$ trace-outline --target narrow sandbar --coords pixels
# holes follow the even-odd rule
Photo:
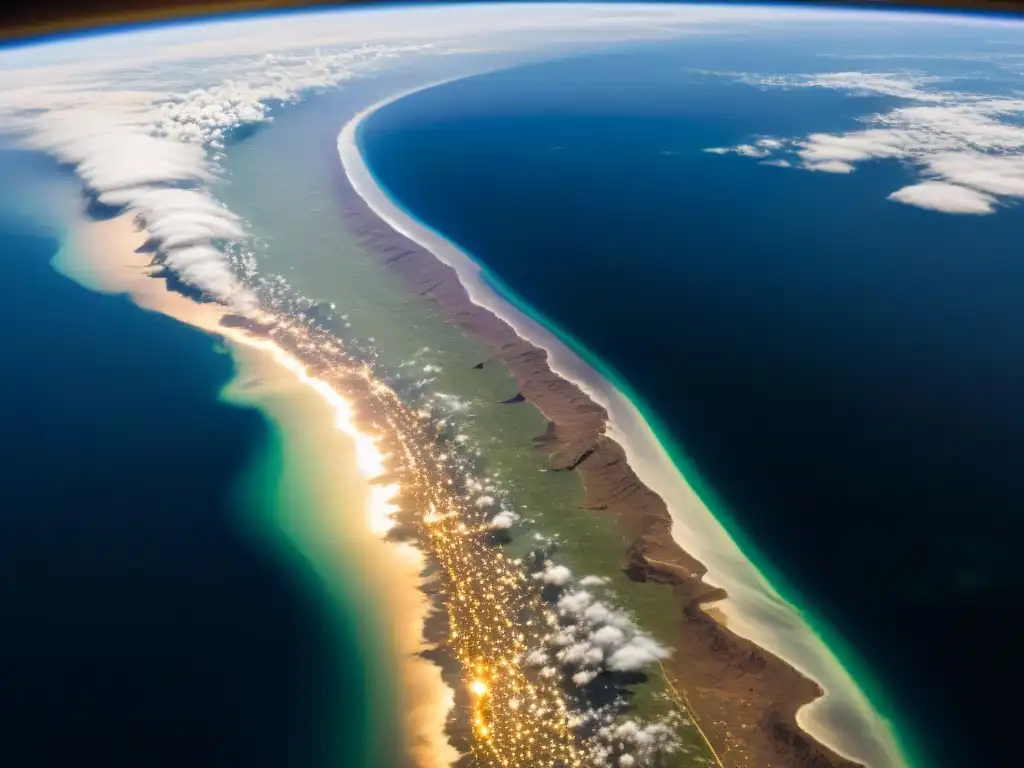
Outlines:
[[[669,670],[687,678],[692,690],[706,692],[695,705],[706,720],[723,722],[721,740],[756,726],[760,736],[743,737],[756,744],[754,761],[770,758],[773,765],[850,765],[856,762],[876,768],[895,768],[906,764],[889,726],[796,607],[786,602],[742,551],[683,476],[636,403],[589,362],[579,350],[491,287],[478,264],[444,237],[404,210],[382,189],[360,155],[359,128],[375,111],[415,91],[408,91],[368,107],[342,128],[337,144],[347,180],[342,202],[354,232],[391,267],[406,277],[416,293],[436,301],[455,326],[487,342],[515,376],[522,392],[552,423],[545,441],[556,454],[555,464],[579,471],[587,487],[589,505],[606,509],[620,520],[633,541],[623,560],[628,573],[638,580],[672,584],[679,599],[682,626],[675,646],[683,659]],[[703,610],[712,601],[714,612]]]

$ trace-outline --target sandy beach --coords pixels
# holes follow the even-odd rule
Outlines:
[[[384,459],[374,440],[359,430],[350,404],[323,383],[309,376],[302,364],[273,343],[221,324],[228,310],[214,303],[199,303],[167,289],[165,280],[152,277],[151,254],[137,252],[147,237],[135,227],[130,214],[103,221],[80,220],[54,268],[94,291],[128,294],[140,308],[162,313],[223,339],[235,361],[238,374],[222,395],[227,401],[256,408],[268,418],[284,439],[285,453],[281,493],[296,500],[285,504],[290,514],[279,522],[296,549],[311,561],[327,585],[372,584],[359,592],[366,620],[376,625],[367,630],[386,646],[381,653],[392,679],[392,717],[404,727],[385,736],[389,743],[407,756],[409,764],[421,768],[449,767],[459,756],[448,742],[445,729],[454,694],[442,681],[439,668],[419,655],[426,647],[422,635],[431,604],[421,590],[423,557],[414,547],[381,538],[390,525],[394,488],[372,481],[384,471]],[[351,515],[352,508],[365,510],[363,515]]]
[[[488,286],[474,260],[400,207],[381,190],[360,155],[357,135],[363,120],[405,93],[371,106],[343,127],[337,142],[344,173],[341,203],[355,233],[419,294],[434,300],[453,325],[486,343],[515,376],[522,395],[539,409],[551,423],[539,442],[553,452],[553,468],[579,471],[586,487],[588,506],[615,516],[632,543],[622,554],[623,569],[637,581],[672,585],[679,602],[679,632],[675,639],[676,660],[665,665],[674,684],[686,691],[695,711],[735,766],[846,766],[861,764],[875,768],[894,768],[905,764],[887,723],[876,713],[849,674],[796,608],[784,600],[740,549],[677,468],[637,404],[585,359],[585,351],[577,349]]]

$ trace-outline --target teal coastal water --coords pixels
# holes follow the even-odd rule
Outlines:
[[[127,297],[97,294],[60,275],[49,265],[64,239],[65,210],[56,204],[77,198],[75,185],[48,162],[5,153],[0,159],[8,189],[44,189],[46,196],[0,208],[0,314],[8,331],[0,342],[6,366],[0,398],[5,437],[0,453],[3,480],[0,522],[0,617],[6,630],[0,639],[1,705],[6,725],[0,760],[7,764],[125,765],[158,762],[260,766],[378,766],[392,747],[380,744],[380,680],[372,677],[375,647],[358,628],[360,612],[327,586],[279,524],[290,513],[278,496],[286,445],[277,429],[253,408],[228,403],[221,392],[236,375],[235,363],[209,335],[134,305]]]

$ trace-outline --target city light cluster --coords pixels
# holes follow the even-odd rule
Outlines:
[[[277,320],[271,334],[274,342],[301,360],[312,376],[364,405],[366,421],[378,425],[378,438],[391,454],[389,472],[400,489],[397,500],[418,530],[420,542],[435,564],[449,622],[448,647],[459,662],[471,709],[467,716],[472,727],[475,764],[482,766],[546,766],[566,768],[588,765],[578,736],[571,725],[569,702],[560,680],[543,676],[522,662],[529,649],[540,645],[550,623],[558,619],[521,565],[506,557],[492,538],[495,528],[515,519],[508,509],[496,527],[491,521],[503,512],[489,501],[477,503],[467,500],[464,479],[459,476],[460,459],[438,439],[438,425],[429,412],[411,410],[393,389],[375,377],[371,365],[348,358],[328,334],[300,322]]]
[[[331,333],[299,317],[263,317],[260,327],[270,344],[293,358],[305,379],[349,404],[346,419],[357,415],[364,440],[373,440],[375,461],[371,474],[387,480],[374,488],[388,503],[375,505],[371,525],[381,534],[398,527],[412,531],[433,565],[448,624],[446,647],[460,665],[465,706],[461,713],[472,735],[473,765],[566,768],[585,766],[651,766],[681,747],[675,733],[688,723],[676,714],[650,724],[624,717],[626,701],[618,692],[613,674],[637,671],[666,657],[669,652],[636,626],[630,616],[594,596],[606,581],[594,575],[576,580],[568,569],[551,561],[548,547],[542,545],[527,562],[504,555],[500,538],[521,520],[507,503],[495,475],[483,476],[473,466],[481,451],[472,449],[453,429],[449,418],[467,405],[447,394],[424,395],[425,382],[417,377],[410,382],[418,396],[403,392],[377,375],[372,354],[353,357]],[[612,694],[599,705],[588,697],[595,685]]]

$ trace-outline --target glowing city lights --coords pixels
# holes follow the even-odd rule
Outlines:
[[[473,750],[474,765],[566,768],[583,766],[585,753],[571,724],[562,681],[519,662],[530,650],[541,646],[552,614],[541,598],[540,586],[525,576],[521,562],[504,557],[490,536],[493,499],[464,492],[457,453],[444,449],[429,411],[410,409],[389,386],[375,377],[370,365],[347,358],[328,332],[283,320],[275,324],[269,341],[230,331],[228,335],[247,344],[267,349],[279,362],[320,395],[334,410],[336,426],[354,440],[360,470],[370,479],[387,477],[396,481],[372,487],[368,524],[381,536],[394,528],[399,507],[411,515],[423,548],[436,565],[449,625],[447,648],[461,664],[464,684],[471,694],[471,711],[466,714],[476,738]],[[357,420],[376,424],[379,434],[371,434],[355,425]]]

